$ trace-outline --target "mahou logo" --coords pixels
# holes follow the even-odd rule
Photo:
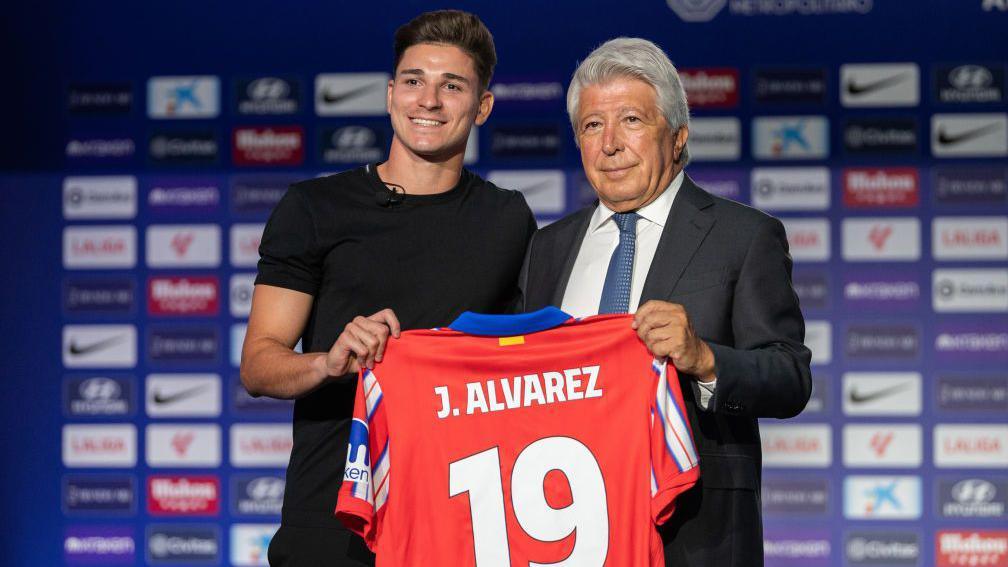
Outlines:
[[[155,515],[215,515],[219,512],[220,504],[220,482],[218,478],[213,476],[153,476],[148,478],[147,487],[147,502],[148,512]]]
[[[233,161],[235,165],[300,165],[304,160],[304,130],[299,126],[273,126],[269,127],[251,127],[235,129],[233,133]]]
[[[848,168],[843,171],[843,200],[846,207],[853,208],[910,208],[919,205],[920,187],[919,174],[916,168]]]
[[[170,316],[209,316],[216,315],[219,310],[219,282],[217,278],[212,276],[191,276],[187,277],[153,277],[148,280],[148,312],[153,315]]]
[[[998,530],[943,530],[936,533],[936,567],[984,566],[989,567],[1008,567],[1008,531]]]
[[[681,80],[691,107],[696,108],[726,108],[738,106],[739,98],[739,70],[732,68],[694,68],[679,70]]]

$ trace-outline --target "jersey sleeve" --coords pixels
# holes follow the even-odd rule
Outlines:
[[[380,533],[389,491],[390,467],[388,428],[381,386],[373,372],[363,369],[358,379],[353,419],[351,425],[346,465],[335,513],[347,528],[361,536],[374,552]]]
[[[317,294],[322,278],[322,258],[311,212],[302,189],[295,185],[289,189],[274,209],[264,229],[259,248],[258,274],[255,283],[275,286],[302,292],[313,296]]]
[[[652,518],[656,524],[663,524],[675,511],[675,500],[679,495],[693,486],[699,478],[699,462],[687,416],[677,374],[674,367],[668,366],[664,360],[654,359],[651,366],[651,372],[655,385],[651,408],[651,504]]]

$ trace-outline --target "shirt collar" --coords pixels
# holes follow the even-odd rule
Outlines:
[[[449,325],[450,329],[474,335],[489,336],[510,336],[536,332],[545,330],[558,326],[571,319],[570,315],[553,306],[548,306],[535,312],[511,315],[501,315],[479,314],[467,311],[462,314]]]
[[[663,228],[675,199],[684,179],[684,171],[681,170],[672,181],[667,189],[660,194],[654,201],[636,211],[639,216]],[[589,233],[595,232],[603,226],[615,213],[600,201],[590,220]]]

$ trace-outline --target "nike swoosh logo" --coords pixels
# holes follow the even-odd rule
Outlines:
[[[332,93],[325,86],[320,94],[321,101],[328,104],[337,104],[346,100],[357,97],[366,92],[374,89],[381,85],[379,83],[373,83],[345,91],[336,93]]]
[[[100,340],[96,342],[84,345],[80,345],[77,341],[77,339],[71,339],[69,347],[69,353],[72,355],[85,355],[111,346],[123,340],[124,336],[120,335]]]
[[[908,75],[904,73],[897,75],[866,83],[858,83],[853,77],[847,81],[847,90],[850,95],[864,95],[899,83],[905,80]]]
[[[938,142],[942,145],[952,145],[960,143],[983,136],[999,128],[1001,124],[991,124],[954,134],[949,134],[945,129],[944,125],[939,126],[938,131]]]
[[[908,383],[904,383],[893,386],[872,392],[864,393],[852,388],[849,394],[850,401],[857,404],[869,402],[898,392],[906,389],[911,385]]]
[[[197,395],[208,387],[206,384],[185,389],[168,395],[156,390],[153,394],[153,400],[155,404],[163,405],[186,399]]]

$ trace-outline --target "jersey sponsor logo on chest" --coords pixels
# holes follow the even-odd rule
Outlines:
[[[537,373],[533,373],[506,378],[492,379],[465,383],[466,397],[464,414],[487,413],[532,406],[533,403],[541,405],[560,403],[591,398],[600,398],[604,394],[598,383],[599,365]],[[461,415],[463,410],[452,403],[448,386],[435,386],[434,393],[439,397],[440,406],[436,414],[439,419]]]

